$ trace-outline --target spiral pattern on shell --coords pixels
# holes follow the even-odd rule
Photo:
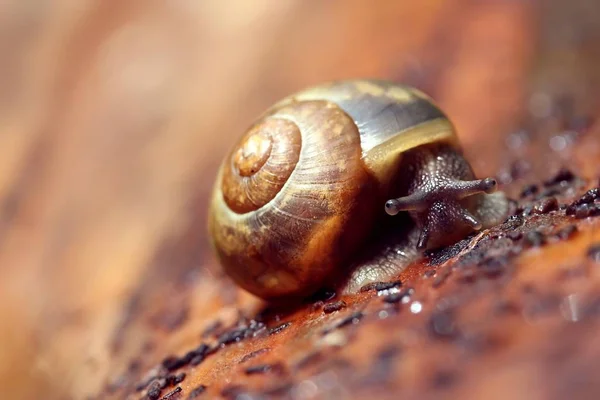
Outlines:
[[[271,201],[281,190],[295,168],[299,158],[302,140],[300,131],[295,123],[284,118],[268,118],[253,126],[230,155],[230,162],[224,164],[223,180],[221,185],[225,201],[231,210],[238,213],[244,213],[256,210]]]

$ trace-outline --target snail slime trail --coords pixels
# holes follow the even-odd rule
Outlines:
[[[414,88],[380,80],[349,80],[325,83],[293,94],[276,103],[254,122],[222,162],[214,187],[209,211],[208,226],[212,245],[224,270],[240,287],[266,300],[282,301],[310,295],[327,284],[343,285],[346,292],[355,292],[367,283],[389,280],[409,264],[422,256],[424,250],[451,244],[471,233],[500,223],[508,212],[508,202],[492,178],[476,179],[471,167],[463,157],[453,125],[431,98]],[[397,224],[376,241],[373,246],[374,226]]]

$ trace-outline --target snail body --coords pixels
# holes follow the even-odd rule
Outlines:
[[[310,294],[342,270],[384,218],[406,210],[415,223],[412,237],[419,238],[405,245],[421,250],[450,244],[469,233],[499,223],[507,211],[507,201],[495,192],[496,184],[493,179],[476,180],[470,166],[462,156],[453,125],[429,97],[415,89],[389,82],[372,80],[352,80],[332,82],[298,92],[279,101],[256,120],[224,160],[218,172],[209,210],[209,232],[214,249],[225,271],[239,285],[255,295],[267,299]],[[361,278],[377,279],[377,268],[369,268],[369,274],[353,274]]]

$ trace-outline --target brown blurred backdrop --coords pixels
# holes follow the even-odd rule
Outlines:
[[[383,1],[151,0],[7,0],[0,4],[0,388],[15,398],[80,398],[97,393],[118,363],[113,357],[114,335],[135,292],[168,286],[170,281],[184,280],[213,262],[204,237],[205,206],[219,160],[254,117],[279,98],[305,86],[328,80],[352,77],[379,77],[411,83],[430,93],[450,115],[478,174],[496,174],[509,163],[495,150],[505,145],[505,134],[516,128],[533,103],[530,96],[543,85],[544,93],[568,90],[581,99],[594,99],[597,62],[581,61],[597,44],[594,2],[473,0]],[[569,21],[577,21],[577,31],[571,33]]]

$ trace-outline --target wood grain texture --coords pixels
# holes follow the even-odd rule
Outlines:
[[[541,184],[567,165],[585,184],[555,196],[565,205],[600,182],[600,126],[595,122],[598,112],[600,30],[595,2],[462,0],[405,2],[383,1],[374,7],[363,1],[313,2],[221,1],[12,1],[0,2],[0,294],[0,386],[6,398],[140,398],[135,388],[145,374],[171,354],[180,355],[218,338],[200,334],[217,320],[222,321],[221,340],[236,338],[231,332],[235,323],[258,337],[227,345],[195,367],[186,366],[181,399],[200,385],[208,385],[205,397],[245,390],[285,394],[297,398],[396,398],[398,393],[408,398],[597,398],[600,388],[594,374],[598,367],[598,263],[586,253],[599,239],[597,218],[574,219],[563,211],[528,215],[520,228],[503,226],[465,244],[460,253],[431,266],[417,265],[400,278],[415,290],[409,303],[396,307],[371,291],[324,310],[311,304],[295,310],[271,310],[262,317],[272,334],[249,322],[264,306],[220,276],[206,238],[206,207],[218,163],[253,119],[273,102],[298,89],[327,80],[365,76],[398,80],[421,88],[437,100],[457,126],[464,148],[478,175],[497,175],[505,191],[517,199],[525,184]],[[481,278],[476,259],[478,242],[488,257],[508,256],[499,279]],[[266,363],[282,364],[266,373],[247,373],[246,368]],[[579,232],[566,241],[554,238],[572,223]],[[541,229],[546,245],[531,246]],[[510,243],[499,239],[516,230]],[[529,197],[521,200],[523,208],[535,202]],[[321,334],[336,324],[346,325]]]

